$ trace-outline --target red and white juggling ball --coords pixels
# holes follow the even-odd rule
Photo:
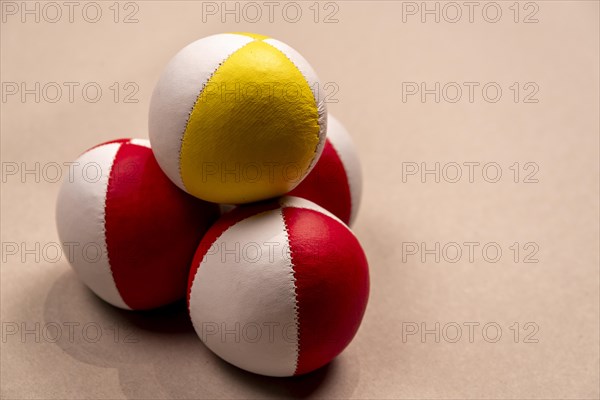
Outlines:
[[[350,226],[354,222],[360,205],[362,186],[362,175],[359,157],[351,137],[343,125],[329,113],[328,118],[328,129],[326,143],[320,158],[311,172],[289,195],[301,197],[313,201],[334,214],[343,221]]]
[[[269,376],[292,376],[310,372],[328,363],[348,345],[359,328],[367,304],[369,289],[368,263],[359,242],[347,226],[332,214],[314,203],[298,197],[284,197],[273,201],[238,207],[221,217],[209,230],[200,243],[190,270],[188,302],[190,316],[197,333],[209,349],[226,361],[248,371]]]
[[[72,173],[62,184],[57,202],[56,219],[59,237],[71,264],[81,280],[102,299],[119,308],[138,310],[159,307],[185,297],[190,263],[200,239],[219,214],[218,206],[196,199],[176,187],[162,171],[154,157],[148,141],[140,139],[121,139],[99,145],[87,151],[78,158]]]

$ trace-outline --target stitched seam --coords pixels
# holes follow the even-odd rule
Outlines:
[[[223,235],[234,227],[241,222],[249,218],[257,216],[268,212],[273,211],[274,210],[266,210],[268,211],[263,211],[259,213],[254,214],[238,221],[233,224],[226,229],[218,236],[215,239],[210,245],[211,246],[219,240]],[[191,299],[191,296],[192,290],[194,286],[199,269],[199,267],[198,267],[195,274],[189,289],[188,297]],[[191,311],[191,300],[188,308],[188,313]],[[202,260],[201,259],[199,266],[202,262]]]
[[[311,93],[312,97],[314,101],[317,114],[317,119],[319,127],[319,132],[317,135],[317,144],[313,152],[313,156],[310,165],[304,173],[308,174],[312,169],[316,163],[317,159],[316,155],[319,151],[324,145],[326,135],[321,135],[322,130],[326,132],[327,120],[327,115],[324,111],[324,102],[318,103],[318,99],[315,97],[309,82],[306,76],[302,70],[293,62],[287,54],[273,45],[263,40],[263,42],[269,45],[282,54],[287,58],[290,62],[300,73],[304,79]]]
[[[289,252],[291,272],[292,283],[294,290],[294,323],[296,328],[297,338],[297,344],[295,348],[295,354],[294,373],[295,375],[298,369],[300,350],[300,337],[299,314],[299,309],[296,279],[295,274],[291,242],[289,236],[289,231],[286,219],[283,211],[285,207],[281,207],[280,211],[283,222],[284,228],[284,234],[287,242],[289,246]]]
[[[103,213],[101,229],[102,235],[104,239],[105,252],[110,274],[115,286],[116,291],[123,304],[130,309],[132,309],[125,301],[122,296],[117,285],[113,272],[108,249],[107,233],[106,228],[106,215],[107,211],[108,195],[110,187],[112,171],[117,160],[117,156],[125,143],[129,143],[129,141],[120,143],[120,145],[115,153],[114,159],[109,168],[108,175],[105,198],[104,199]]]
[[[183,131],[180,138],[178,157],[178,165],[177,163],[179,177],[180,177],[182,184],[186,190],[188,189],[183,179],[181,168],[181,161],[183,145],[184,138],[191,118],[192,113],[198,103],[203,92],[207,85],[215,74],[225,62],[229,59],[236,53],[241,50],[248,45],[258,40],[249,37],[254,40],[252,40],[237,49],[225,57],[218,65],[203,84],[190,111],[188,113],[188,117]]]

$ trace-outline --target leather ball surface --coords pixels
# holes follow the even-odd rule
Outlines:
[[[350,343],[359,327],[367,304],[369,289],[369,277],[367,260],[359,242],[347,226],[332,214],[314,203],[297,197],[284,197],[277,200],[239,207],[221,217],[211,228],[202,240],[195,255],[190,274],[188,296],[189,311],[195,330],[206,346],[224,360],[245,370],[269,376],[290,376],[308,373],[328,363]]]
[[[295,50],[283,42],[260,35],[244,33],[230,33],[210,36],[191,43],[173,57],[160,77],[152,96],[149,113],[149,135],[158,163],[175,184],[192,195],[211,202],[236,204],[252,202],[283,195],[297,186],[315,164],[323,148],[326,134],[326,107],[317,75],[307,61]]]
[[[310,174],[288,195],[301,197],[313,201],[334,214],[351,227],[357,215],[360,206],[362,187],[362,175],[360,162],[356,148],[347,130],[336,118],[329,113],[327,137],[323,153]]]
[[[73,172],[62,183],[56,206],[56,220],[59,237],[71,265],[83,282],[102,299],[117,307],[138,310],[159,307],[185,297],[189,266],[200,239],[219,214],[218,206],[196,199],[177,188],[160,169],[146,139],[121,139],[99,145],[83,153],[75,162]]]

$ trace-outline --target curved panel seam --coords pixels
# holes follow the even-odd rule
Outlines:
[[[295,350],[295,355],[294,374],[296,374],[299,365],[300,345],[300,337],[299,314],[299,308],[297,292],[297,287],[293,259],[291,241],[290,241],[288,225],[283,211],[285,207],[281,207],[280,210],[281,216],[283,220],[284,234],[288,244],[292,283],[294,290],[294,322],[296,329],[296,334],[297,340]]]
[[[104,244],[105,248],[103,249],[106,253],[106,258],[111,276],[115,286],[117,293],[123,304],[127,306],[130,310],[132,308],[126,303],[121,294],[114,275],[113,272],[113,267],[110,261],[110,257],[108,249],[108,240],[106,228],[106,216],[108,200],[108,196],[110,188],[112,177],[112,173],[119,154],[124,144],[130,142],[128,141],[121,143],[115,154],[114,158],[111,164],[108,172],[108,176],[105,195],[104,199],[104,203],[102,221],[102,234],[104,238]]]
[[[208,84],[216,73],[224,63],[236,53],[251,43],[252,43],[258,40],[253,38],[254,40],[250,41],[237,49],[228,55],[219,63],[217,68],[211,73],[207,80],[203,84],[201,89],[200,89],[192,107],[188,114],[188,116],[183,132],[181,133],[180,140],[178,156],[178,173],[181,180],[183,186],[188,190],[182,175],[181,166],[181,161],[183,145],[184,140],[186,131],[187,131],[191,116],[198,103],[203,92]]]
[[[323,102],[318,102],[318,100],[315,96],[311,88],[310,83],[307,78],[305,74],[287,54],[270,43],[263,40],[263,42],[267,44],[285,56],[289,60],[291,64],[295,66],[302,76],[307,85],[310,90],[312,98],[313,98],[316,112],[316,116],[317,122],[319,126],[319,132],[317,135],[317,144],[314,150],[312,159],[310,164],[305,173],[310,172],[316,163],[317,159],[316,155],[319,153],[319,149],[324,145],[325,140],[325,136],[321,134],[326,128],[327,115],[324,108]]]
[[[237,221],[226,229],[218,236],[215,239],[210,245],[211,246],[215,243],[227,232],[232,229],[238,224],[243,221],[251,217],[253,217],[267,213],[274,210],[266,210],[268,211],[263,211],[252,215]],[[198,274],[199,268],[196,271],[192,280],[192,283],[189,288],[189,293],[187,293],[187,297],[191,299],[191,293]],[[199,264],[202,264],[203,260],[206,256],[206,254],[205,254]],[[191,307],[192,306],[188,307],[188,314],[191,310]],[[194,267],[193,264],[192,267]],[[285,222],[284,225],[285,227]]]

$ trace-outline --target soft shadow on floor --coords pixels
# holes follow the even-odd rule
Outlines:
[[[73,271],[68,271],[58,277],[47,296],[44,305],[44,318],[46,323],[52,322],[64,326],[76,324],[74,337],[63,335],[56,343],[66,354],[81,362],[104,368],[118,369],[121,388],[127,398],[176,398],[180,399],[223,398],[307,398],[312,396],[323,397],[333,386],[337,386],[336,393],[340,393],[339,376],[344,375],[343,393],[350,396],[356,384],[358,369],[357,362],[341,362],[337,360],[318,370],[300,377],[282,378],[265,377],[244,371],[221,360],[203,345],[196,334],[190,321],[184,301],[151,311],[135,312],[118,309],[101,300],[79,281]]]

